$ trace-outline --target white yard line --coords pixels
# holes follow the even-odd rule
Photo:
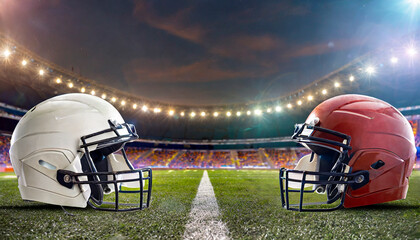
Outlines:
[[[192,204],[190,215],[189,213],[190,218],[186,226],[184,234],[184,239],[228,239],[228,230],[225,224],[219,218],[219,208],[215,196],[212,185],[209,178],[206,170],[205,170],[202,178],[195,198]]]

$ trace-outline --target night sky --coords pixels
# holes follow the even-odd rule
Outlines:
[[[101,83],[148,98],[176,104],[220,104],[245,102],[282,96],[303,86],[368,52],[384,46],[408,44],[408,36],[420,27],[419,9],[415,10],[404,0],[292,1],[172,1],[116,1],[0,0],[0,31],[45,59]]]

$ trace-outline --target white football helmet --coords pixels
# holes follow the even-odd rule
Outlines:
[[[109,103],[101,98],[85,94],[74,93],[57,96],[40,103],[28,111],[18,123],[12,135],[10,153],[11,162],[18,179],[18,184],[22,199],[57,205],[85,208],[87,204],[96,209],[122,211],[142,209],[149,206],[151,193],[152,174],[151,169],[134,169],[128,160],[124,150],[125,143],[138,138],[134,125],[125,123],[119,112]],[[116,154],[120,149],[122,154]]]

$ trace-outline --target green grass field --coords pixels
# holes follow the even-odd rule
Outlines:
[[[278,179],[278,171],[252,170],[210,170],[208,172],[220,208],[222,220],[226,223],[231,238],[236,239],[420,239],[420,171],[413,172],[407,199],[373,206],[350,209],[342,209],[334,212],[318,213],[301,213],[284,210],[281,206]],[[17,180],[9,173],[0,173],[0,239],[51,238],[57,239],[68,238],[78,239],[82,238],[97,239],[107,238],[122,239],[179,239],[183,236],[185,225],[189,218],[189,212],[203,173],[203,170],[162,170],[153,172],[153,190],[151,208],[142,211],[119,213],[98,211],[91,209],[65,208],[75,216],[67,215],[60,207],[38,203],[28,203],[21,200],[17,186]]]

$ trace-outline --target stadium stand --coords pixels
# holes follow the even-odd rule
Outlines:
[[[287,149],[267,149],[265,150],[267,158],[270,159],[273,164],[274,168],[293,168],[299,159],[303,156],[310,153],[310,151],[304,148],[289,148]]]
[[[182,169],[191,168],[209,168],[242,169],[266,169],[293,168],[299,159],[303,156],[311,152],[304,148],[281,148],[229,150],[183,150],[152,148],[128,147],[126,149],[127,155],[135,168],[141,168],[145,167],[160,168]],[[0,134],[0,172],[9,171],[13,171],[11,164],[9,155],[10,141],[10,136]],[[415,168],[420,168],[420,162],[416,161]]]
[[[6,172],[13,171],[13,169],[11,165],[9,154],[10,142],[10,137],[8,136],[0,135],[0,172]]]
[[[269,167],[268,163],[264,162],[262,156],[261,156],[259,151],[255,150],[242,150],[237,152],[239,153],[237,154],[238,158],[237,164],[238,168],[269,168]]]

